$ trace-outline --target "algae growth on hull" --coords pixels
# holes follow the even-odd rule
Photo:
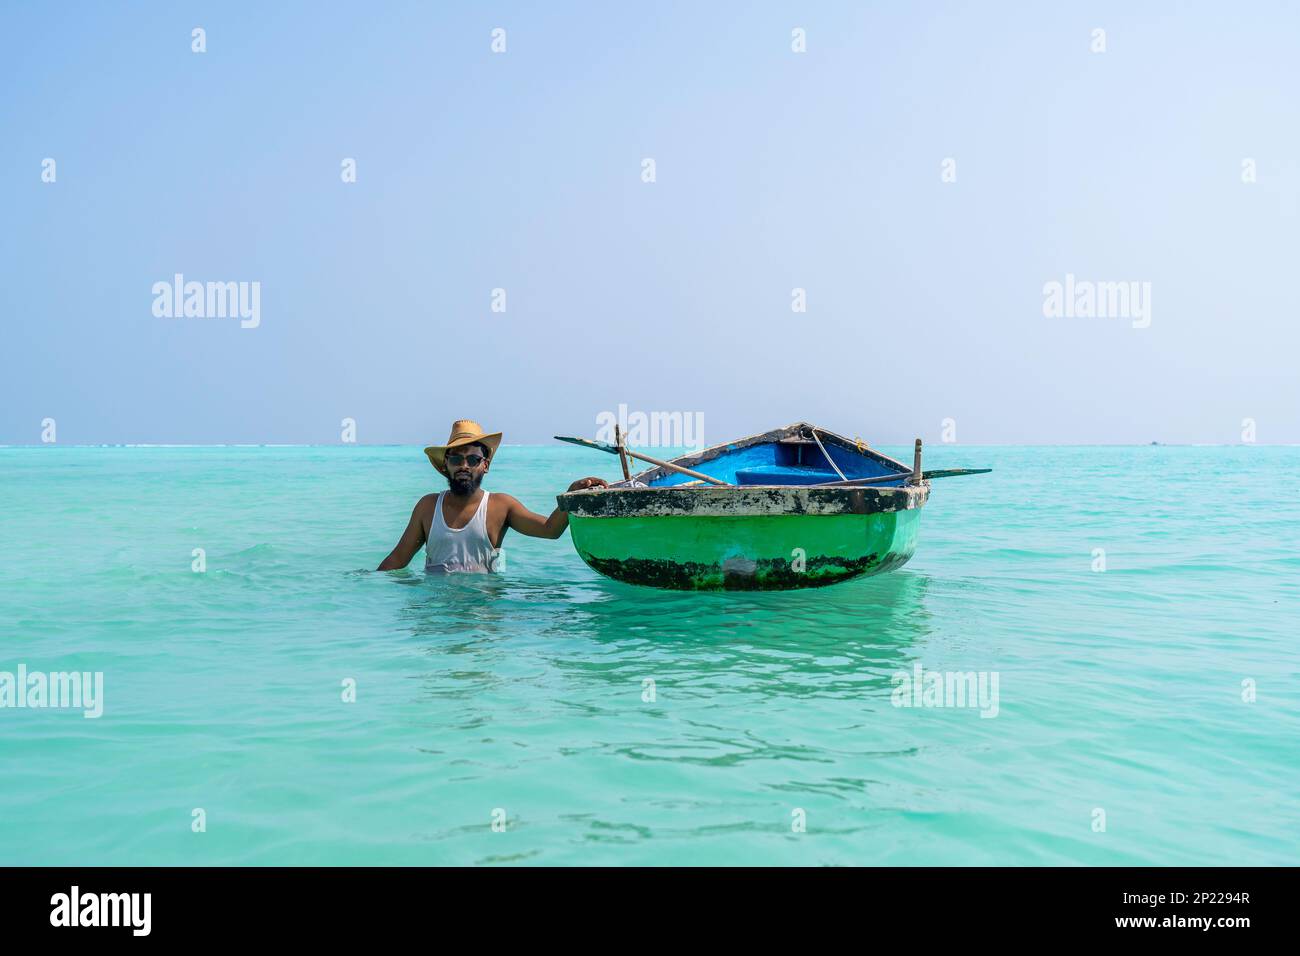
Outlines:
[[[797,515],[730,517],[665,516],[612,518],[572,517],[570,527],[576,549],[586,563],[601,574],[630,583],[681,590],[775,590],[823,586],[863,575],[885,572],[905,564],[915,550],[919,510],[862,515]]]

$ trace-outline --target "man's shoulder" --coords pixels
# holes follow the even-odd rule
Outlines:
[[[519,504],[517,499],[507,493],[494,491],[490,493],[489,506],[508,509]]]
[[[430,511],[435,507],[439,497],[439,493],[431,493],[423,496],[418,500],[414,510],[421,513]]]

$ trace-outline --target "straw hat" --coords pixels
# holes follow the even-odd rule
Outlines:
[[[450,436],[446,444],[426,447],[424,451],[434,468],[444,475],[448,475],[445,469],[445,455],[449,449],[471,444],[481,444],[488,449],[488,459],[494,458],[502,437],[502,432],[487,434],[477,422],[470,420],[458,420],[452,423]]]

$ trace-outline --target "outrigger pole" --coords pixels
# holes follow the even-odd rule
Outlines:
[[[673,463],[648,456],[624,448],[620,453],[620,448],[612,446],[607,443],[577,437],[555,436],[555,439],[614,454],[624,454],[629,457],[663,468],[689,476],[716,485],[731,487],[730,483],[714,477],[684,467]]]

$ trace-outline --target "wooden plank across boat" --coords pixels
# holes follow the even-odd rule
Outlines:
[[[606,487],[558,495],[558,506],[568,514],[572,540],[581,558],[599,573],[630,583],[676,589],[785,589],[818,586],[891,570],[904,564],[915,551],[920,510],[931,492],[917,461],[912,468],[843,436],[802,422],[686,455]],[[705,479],[676,471],[682,467]]]

